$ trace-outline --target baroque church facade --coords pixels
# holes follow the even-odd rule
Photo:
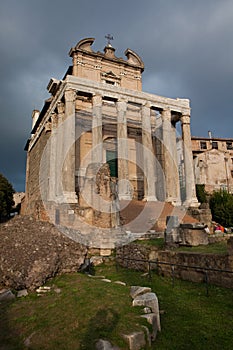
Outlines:
[[[27,156],[26,189],[23,212],[27,214],[32,214],[39,219],[52,219],[59,224],[63,218],[63,224],[69,223],[71,219],[64,219],[66,211],[69,217],[76,213],[89,223],[93,222],[93,215],[104,222],[106,227],[119,225],[119,218],[108,222],[108,217],[119,210],[117,203],[134,201],[150,203],[170,203],[175,207],[198,207],[198,202],[196,198],[190,126],[190,103],[188,99],[169,98],[142,91],[142,74],[144,70],[144,64],[140,57],[130,48],[125,51],[125,59],[116,57],[115,50],[109,41],[103,52],[96,52],[91,48],[95,38],[87,38],[80,41],[68,52],[73,61],[62,80],[51,78],[47,88],[51,97],[46,100],[41,111],[34,110],[32,115],[33,121],[31,136],[26,145]],[[184,191],[181,191],[177,144],[177,125],[181,129],[183,170],[183,183]]]

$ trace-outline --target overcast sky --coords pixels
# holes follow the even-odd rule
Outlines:
[[[102,51],[106,43],[105,35],[109,33],[115,37],[112,45],[116,48],[116,57],[124,57],[125,48],[130,48],[140,55],[145,65],[143,76],[143,90],[149,92],[170,97],[190,98],[191,102],[191,130],[193,136],[208,136],[208,130],[212,131],[213,136],[233,138],[232,126],[233,104],[233,0],[88,0],[0,0],[0,89],[1,118],[0,139],[0,171],[10,180],[16,191],[24,191],[26,154],[23,149],[31,129],[31,113],[33,109],[42,109],[44,99],[49,97],[46,87],[51,77],[61,79],[71,62],[68,52],[80,40],[87,37],[97,38],[92,48],[96,51]]]

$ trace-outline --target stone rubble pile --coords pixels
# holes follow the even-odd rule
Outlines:
[[[53,225],[47,222],[36,221],[31,217],[23,216],[17,216],[3,224],[0,224],[0,287],[5,287],[17,290],[27,289],[33,290],[44,284],[46,280],[60,273],[73,272],[77,271],[82,262],[87,251],[86,247],[78,243],[67,237],[62,233]]]

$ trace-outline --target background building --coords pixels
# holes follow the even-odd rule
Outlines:
[[[208,138],[202,137],[192,137],[192,148],[193,152],[194,164],[195,178],[196,184],[205,184],[205,190],[210,193],[215,190],[224,189],[233,194],[233,139],[225,138],[220,138],[212,137],[211,132]]]

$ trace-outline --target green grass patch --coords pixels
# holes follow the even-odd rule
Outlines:
[[[227,241],[221,241],[219,242],[206,245],[201,245],[194,247],[183,246],[176,248],[171,248],[171,250],[176,251],[195,252],[204,253],[223,254],[227,254]],[[164,239],[162,238],[156,238],[158,239],[141,240],[137,240],[136,243],[142,245],[150,246],[153,247],[153,246],[158,248],[159,250],[163,250],[165,247]]]
[[[157,238],[153,239],[144,239],[135,241],[135,243],[142,245],[153,246],[154,246],[161,250],[164,249],[165,245],[164,239],[162,238]]]
[[[223,241],[219,242],[206,245],[202,245],[194,247],[185,247],[185,246],[174,249],[175,250],[179,251],[183,251],[188,252],[186,251],[193,252],[205,253],[220,254],[227,254],[227,241]]]
[[[206,296],[205,285],[185,281],[175,280],[174,288],[171,279],[154,274],[151,282],[140,272],[120,268],[116,269],[113,263],[96,268],[96,275],[103,275],[112,280],[111,284],[80,274],[71,274],[59,276],[50,281],[47,285],[54,286],[62,290],[59,294],[52,291],[40,297],[33,293],[26,297],[12,302],[0,303],[0,321],[1,325],[0,338],[0,343],[3,349],[12,350],[32,349],[55,350],[68,350],[79,349],[94,350],[95,340],[100,338],[107,339],[122,349],[127,349],[125,342],[121,339],[121,334],[139,329],[142,323],[138,316],[141,314],[141,308],[132,308],[129,294],[130,285],[150,286],[157,295],[159,300],[160,308],[163,312],[161,318],[162,332],[158,334],[152,349],[165,350],[169,349],[216,350],[232,349],[233,329],[232,325],[233,319],[233,290],[209,286],[209,297]],[[112,282],[118,280],[126,282],[127,286],[117,285]],[[22,344],[30,336],[30,344],[27,348]]]

